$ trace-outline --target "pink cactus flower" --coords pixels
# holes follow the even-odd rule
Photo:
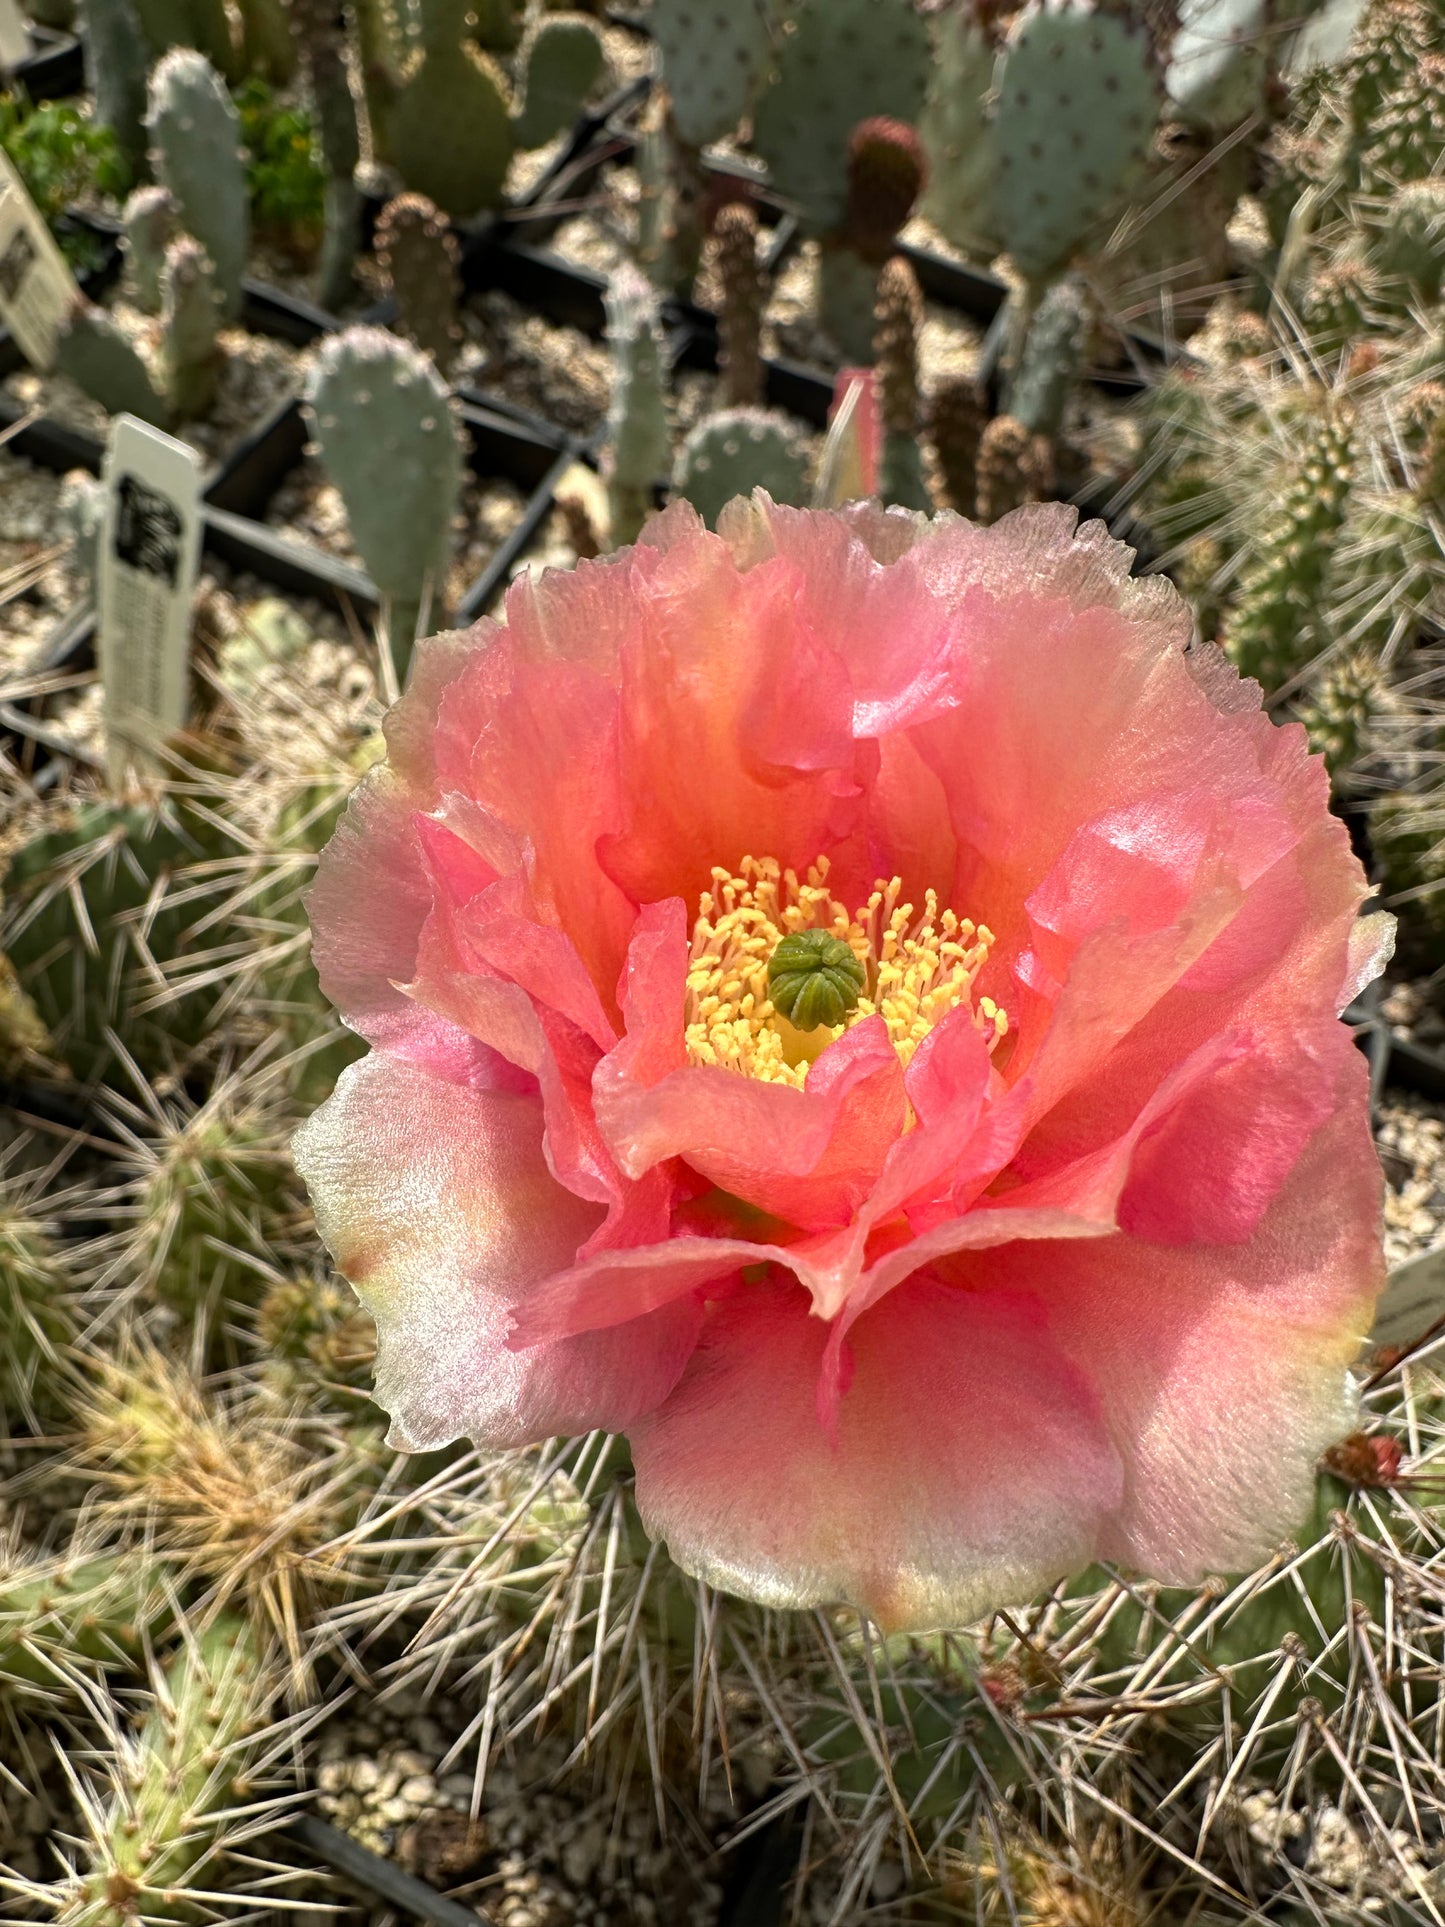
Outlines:
[[[380,1327],[376,1395],[403,1450],[468,1438],[493,1449],[607,1427],[630,1439],[641,1518],[689,1572],[771,1605],[849,1602],[889,1628],[960,1624],[1103,1558],[1179,1584],[1251,1562],[1298,1523],[1321,1451],[1354,1423],[1352,1366],[1381,1284],[1380,1177],[1368,1129],[1366,1065],[1337,1014],[1389,954],[1390,919],[1356,917],[1366,886],[1300,726],[1275,727],[1164,579],[1130,580],[1131,553],[1060,505],[1024,508],[989,529],[862,506],[838,513],[782,510],[763,495],[731,504],[716,535],[676,505],[628,552],[514,585],[504,620],[431,640],[387,726],[388,760],[362,784],[323,859],[309,905],[322,985],[371,1048],[295,1142],[324,1239]]]

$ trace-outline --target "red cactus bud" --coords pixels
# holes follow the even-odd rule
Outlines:
[[[915,129],[907,123],[879,115],[858,123],[850,137],[848,159],[848,196],[843,230],[848,244],[866,259],[882,262],[892,250],[895,237],[907,220],[926,181],[926,162],[922,143]]]

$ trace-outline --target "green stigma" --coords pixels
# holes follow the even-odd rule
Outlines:
[[[768,965],[769,996],[776,1011],[802,1032],[839,1025],[857,1005],[865,980],[864,968],[849,944],[819,928],[790,933],[777,944]]]

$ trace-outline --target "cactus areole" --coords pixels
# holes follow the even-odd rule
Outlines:
[[[1358,915],[1367,886],[1300,726],[1276,727],[1165,579],[1131,579],[1131,553],[1060,505],[1022,507],[990,527],[862,505],[838,512],[786,510],[761,491],[726,506],[714,532],[678,503],[615,556],[514,582],[503,619],[427,641],[387,730],[389,760],[364,779],[324,856],[308,902],[323,987],[370,1046],[294,1144],[324,1238],[379,1326],[376,1390],[401,1450],[469,1438],[493,1450],[601,1428],[628,1435],[642,1520],[682,1566],[716,1585],[779,1607],[848,1602],[890,1629],[961,1625],[1103,1559],[1177,1585],[1245,1566],[1288,1535],[1311,1503],[1317,1457],[1356,1424],[1355,1362],[1382,1282],[1380,1173],[1369,1133],[1367,1068],[1338,1012],[1384,964],[1392,920]]]

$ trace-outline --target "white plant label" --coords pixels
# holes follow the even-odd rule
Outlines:
[[[1370,1337],[1371,1346],[1409,1346],[1420,1339],[1445,1317],[1445,1245],[1439,1246],[1393,1268],[1377,1305]]]
[[[185,725],[187,716],[191,603],[199,563],[201,531],[200,456],[191,448],[134,417],[122,413],[112,423],[103,476],[106,494],[101,526],[97,594],[100,658],[110,775],[117,783],[128,769],[157,767],[161,745]]]
[[[0,0],[0,72],[11,73],[31,53],[30,34],[16,0]]]
[[[9,328],[26,359],[36,368],[46,370],[53,364],[58,339],[82,293],[15,168],[0,152],[0,322]]]

